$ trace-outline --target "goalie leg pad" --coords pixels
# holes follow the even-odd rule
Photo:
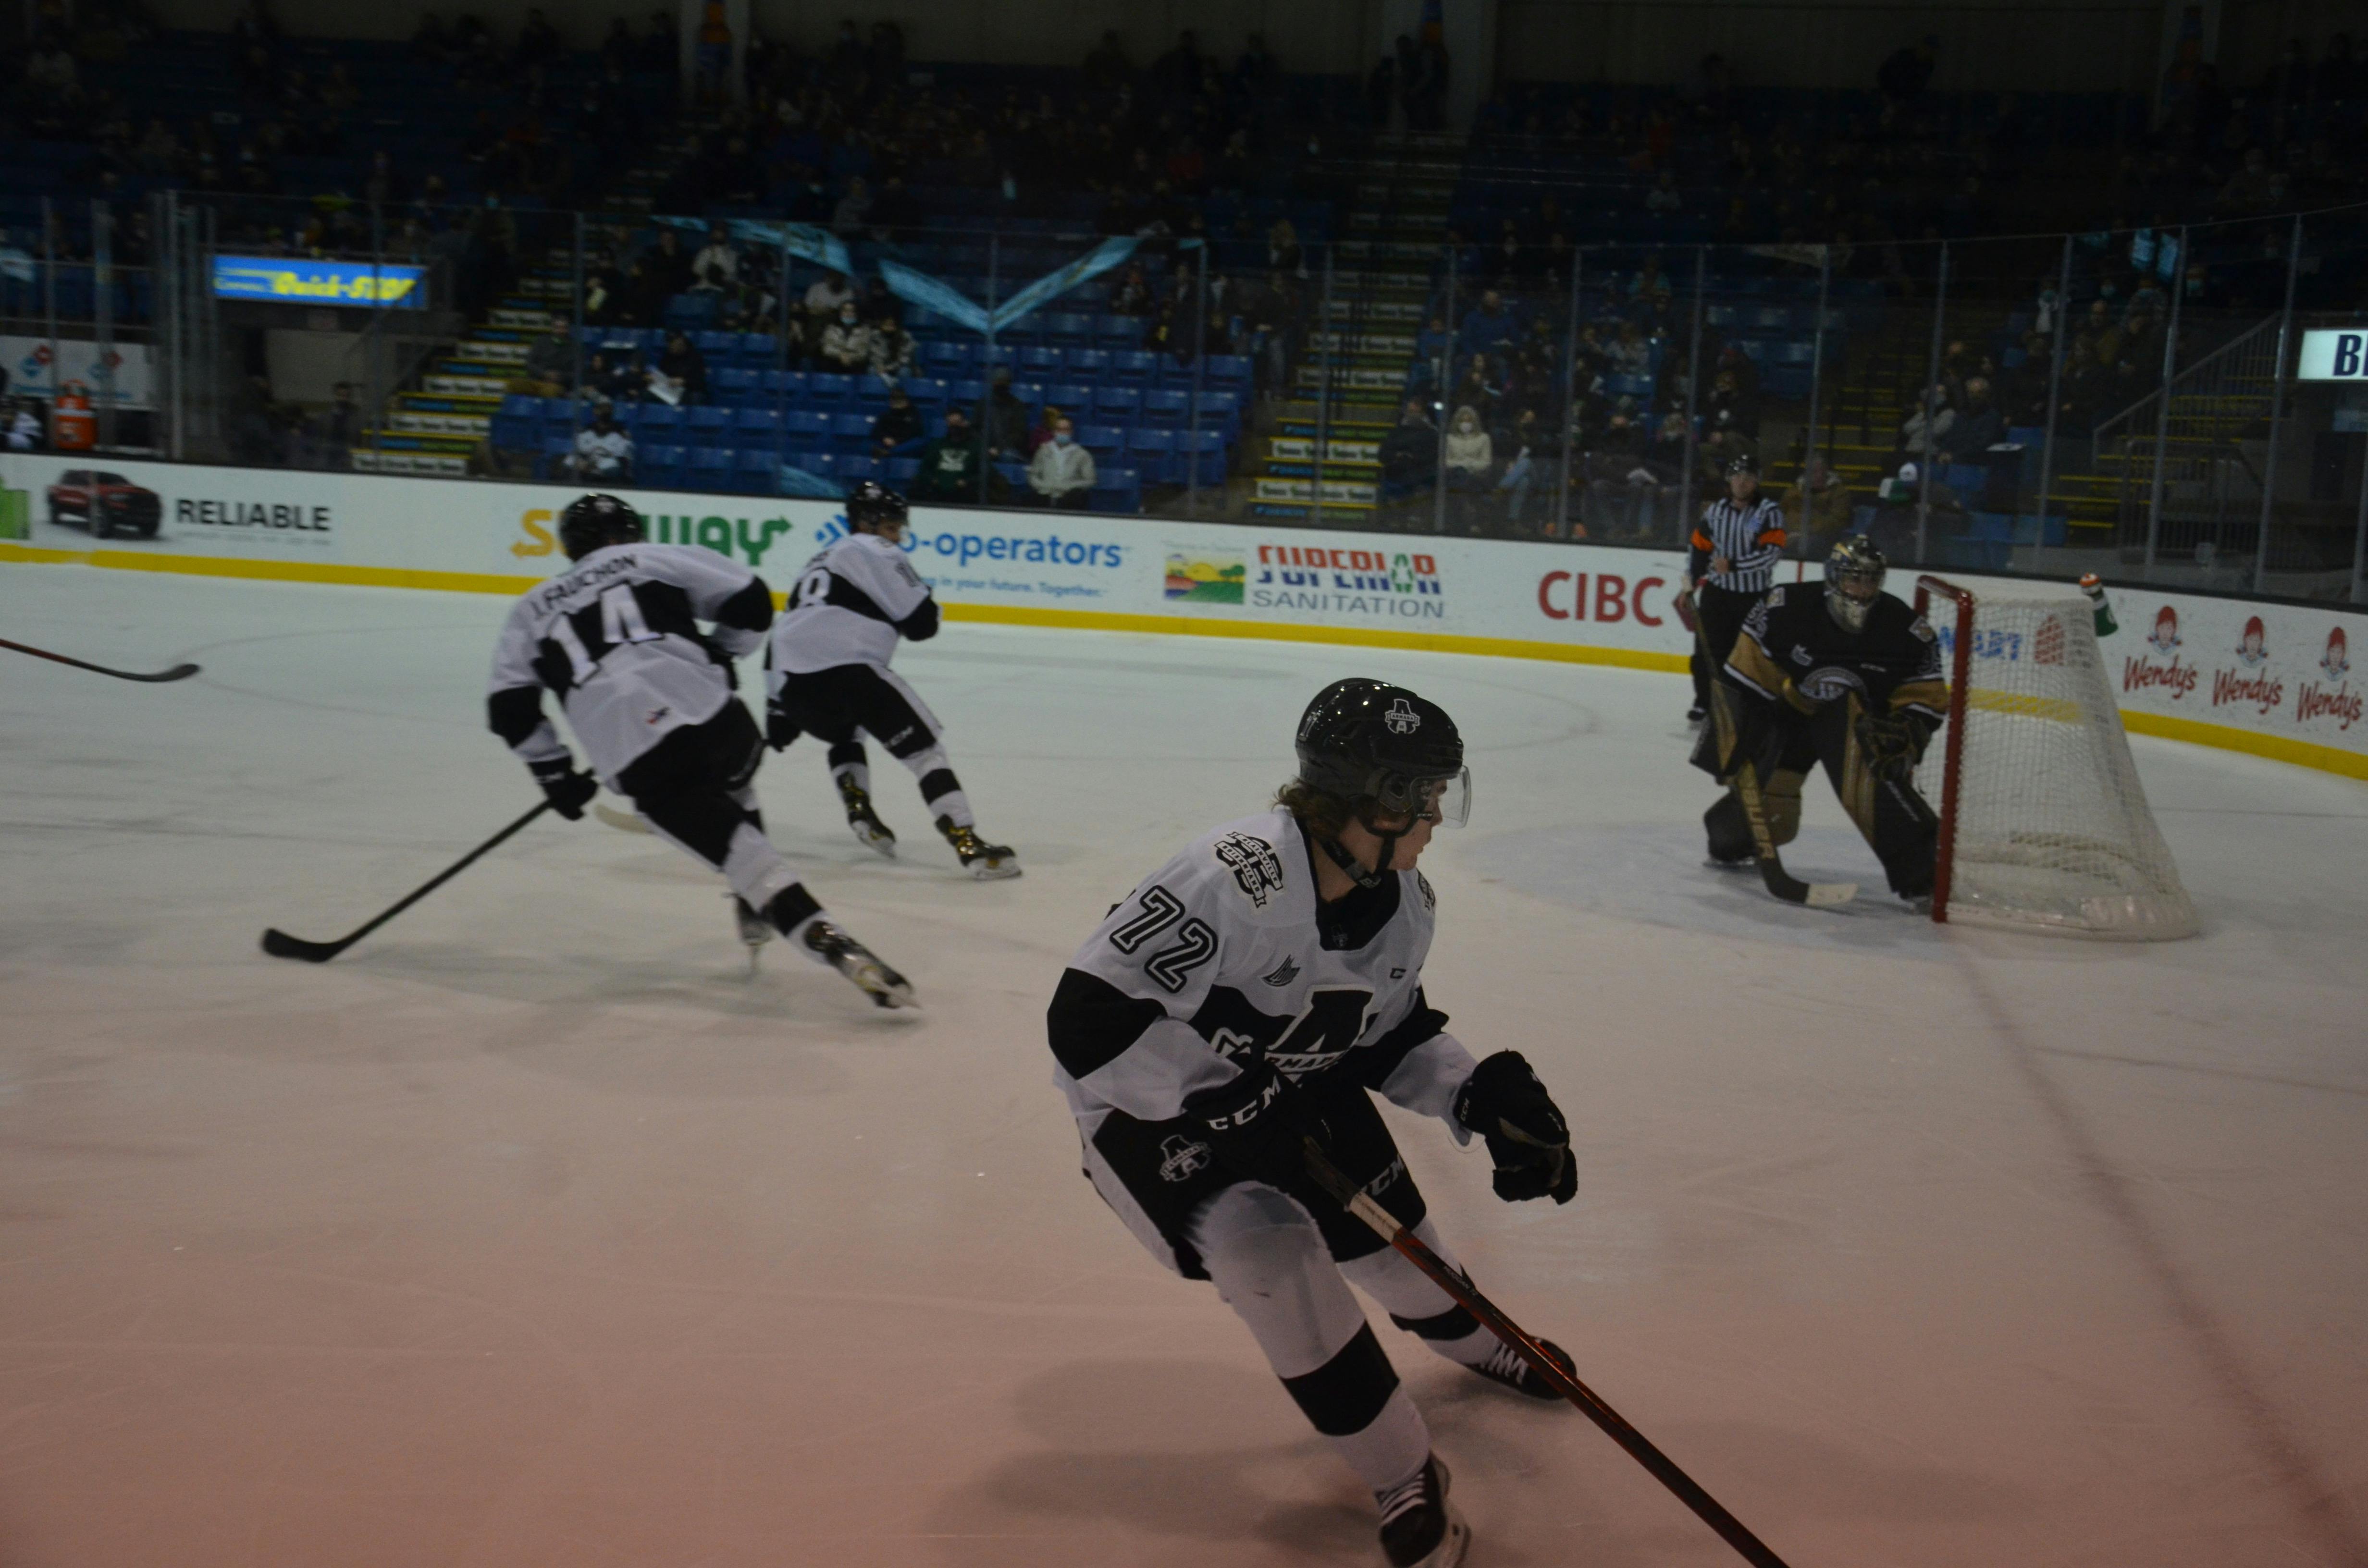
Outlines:
[[[1798,835],[1802,809],[1802,793],[1804,773],[1780,768],[1770,775],[1765,785],[1764,795],[1772,841],[1780,846],[1793,842]]]
[[[1707,852],[1711,859],[1721,864],[1738,864],[1750,860],[1756,852],[1745,808],[1734,792],[1729,790],[1705,812],[1703,818],[1708,842]]]

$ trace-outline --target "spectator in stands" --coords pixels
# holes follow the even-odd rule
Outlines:
[[[1511,453],[1497,481],[1494,490],[1504,498],[1506,522],[1517,528],[1520,525],[1533,487],[1541,479],[1539,469],[1546,454],[1547,431],[1532,408],[1523,408],[1512,425],[1501,437],[1492,434],[1492,450]]]
[[[1516,341],[1520,335],[1520,324],[1497,290],[1484,291],[1479,304],[1467,313],[1463,323],[1458,340],[1458,351],[1468,354],[1484,352],[1499,345]]]
[[[1757,398],[1739,386],[1736,371],[1722,367],[1715,377],[1703,411],[1708,416],[1747,437],[1756,437],[1759,430],[1759,415]]]
[[[681,407],[707,403],[708,378],[704,357],[682,331],[669,333],[666,348],[652,374],[650,385],[655,394]]]
[[[1645,204],[1649,212],[1662,216],[1673,215],[1682,210],[1683,198],[1678,187],[1674,170],[1664,168],[1659,173],[1655,184],[1645,196]]]
[[[920,414],[905,387],[898,385],[892,388],[887,408],[875,417],[871,433],[871,455],[878,460],[917,451],[927,434]]]
[[[1633,318],[1622,324],[1617,340],[1610,346],[1608,352],[1617,373],[1623,376],[1646,377],[1652,373],[1652,358],[1651,344],[1640,324]]]
[[[851,239],[863,230],[873,205],[873,199],[866,180],[861,174],[848,176],[846,191],[834,207],[830,225],[836,234]]]
[[[1493,442],[1475,408],[1468,403],[1456,407],[1445,440],[1444,459],[1450,489],[1465,493],[1483,489],[1494,468]]]
[[[604,402],[597,406],[591,425],[578,431],[574,450],[564,461],[569,476],[590,483],[630,483],[634,444],[615,420],[612,407]]]
[[[551,24],[540,7],[529,8],[521,28],[512,59],[514,68],[520,69],[550,63],[559,59],[564,52],[564,46],[557,31]]]
[[[564,328],[556,328],[532,341],[524,360],[520,377],[507,388],[513,393],[548,398],[562,396],[575,369],[575,345]]]
[[[1307,276],[1304,255],[1294,227],[1288,218],[1278,218],[1269,228],[1267,245],[1268,270],[1303,278]]]
[[[1083,66],[1085,85],[1089,90],[1114,90],[1130,82],[1134,73],[1116,30],[1106,30],[1099,42],[1086,57]]]
[[[1976,375],[1966,381],[1966,407],[1942,437],[1945,443],[1938,460],[1945,466],[1953,462],[1986,463],[1988,448],[2004,440],[2005,426],[1993,400],[1991,382]]]
[[[700,291],[720,292],[732,288],[738,280],[741,263],[740,254],[731,242],[727,226],[720,221],[711,226],[706,244],[696,253],[689,268],[692,288]]]
[[[2247,149],[2242,164],[2229,177],[2218,194],[2218,208],[2224,214],[2237,215],[2265,211],[2274,204],[2282,189],[2282,182],[2270,166],[2267,151],[2259,144]]]
[[[1028,436],[1032,415],[1028,404],[1015,393],[1009,368],[997,366],[992,373],[990,396],[985,410],[984,437],[989,461],[1019,460],[1028,455]]]
[[[641,258],[650,278],[653,290],[662,301],[688,290],[692,281],[691,257],[683,251],[677,231],[670,226],[660,230],[656,242]]]
[[[872,348],[871,331],[862,324],[852,298],[839,305],[836,318],[824,330],[819,347],[819,358],[827,369],[843,374],[860,374],[870,368]]]
[[[1076,441],[1073,423],[1064,416],[1055,421],[1051,439],[1036,449],[1029,468],[1029,485],[1042,505],[1050,508],[1083,510],[1086,506],[1098,476],[1092,454]]]
[[[1154,307],[1154,296],[1142,266],[1131,263],[1123,272],[1120,282],[1111,293],[1108,307],[1110,313],[1141,317],[1151,314]]]
[[[1904,46],[1884,60],[1877,74],[1877,88],[1891,106],[1905,107],[1915,102],[1926,90],[1934,73],[1938,40],[1936,35],[1928,35],[1920,43]]]
[[[1804,559],[1821,560],[1833,541],[1850,531],[1853,507],[1850,491],[1819,453],[1809,455],[1801,473],[1784,491],[1780,502],[1789,528],[1806,541]]]
[[[1956,410],[1950,405],[1946,383],[1936,382],[1928,390],[1918,407],[1902,423],[1898,449],[1921,463],[1931,460],[1948,437],[1957,419]]]
[[[835,271],[827,271],[805,291],[803,301],[806,313],[816,324],[814,330],[818,335],[825,325],[837,318],[842,308],[856,298],[847,275]]]
[[[916,343],[894,315],[885,315],[870,324],[870,369],[871,373],[892,381],[898,381],[910,372],[916,358]]]
[[[981,452],[966,410],[957,403],[947,409],[945,434],[923,445],[919,454],[919,466],[913,486],[913,498],[921,501],[964,504],[975,503],[980,496]]]
[[[363,413],[356,402],[352,383],[340,381],[333,387],[333,401],[321,417],[319,437],[323,468],[344,469],[349,466],[352,449],[360,443],[363,434]]]
[[[5,435],[6,450],[24,452],[41,450],[46,445],[41,421],[31,399],[22,399],[16,402],[0,419],[0,435]]]
[[[1438,471],[1440,434],[1427,416],[1425,403],[1419,399],[1407,399],[1404,404],[1400,420],[1380,442],[1379,454],[1384,500],[1403,497],[1431,487]]]

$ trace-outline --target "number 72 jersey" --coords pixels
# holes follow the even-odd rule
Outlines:
[[[488,698],[492,726],[529,765],[566,754],[540,710],[541,689],[557,694],[568,723],[597,772],[608,781],[673,730],[713,718],[731,696],[728,660],[757,650],[772,618],[770,596],[760,578],[724,556],[696,547],[630,542],[596,550],[520,599],[511,611],[497,643]],[[713,622],[713,633],[701,632],[700,621]]]
[[[1151,1123],[1178,1117],[1186,1096],[1232,1080],[1244,1059],[1258,1057],[1301,1085],[1342,1079],[1399,1097],[1408,1056],[1440,1035],[1445,1020],[1421,996],[1421,970],[1433,932],[1433,894],[1418,872],[1397,871],[1372,893],[1354,895],[1355,925],[1322,929],[1305,840],[1290,812],[1279,810],[1206,834],[1142,883],[1110,913],[1073,959],[1047,1017],[1059,1084],[1088,1134],[1112,1110]]]

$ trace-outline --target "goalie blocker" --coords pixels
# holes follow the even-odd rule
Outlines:
[[[1826,581],[1772,588],[1748,615],[1713,692],[1713,717],[1693,761],[1730,789],[1704,815],[1710,858],[1717,864],[1743,864],[1758,853],[1750,817],[1754,793],[1774,846],[1790,842],[1798,832],[1802,787],[1809,771],[1822,764],[1845,809],[1883,864],[1892,891],[1915,903],[1932,894],[1939,818],[1915,786],[1916,767],[1948,709],[1938,643],[1929,625],[1902,600],[1883,591],[1886,562],[1869,540],[1856,535],[1839,541],[1827,561]]]

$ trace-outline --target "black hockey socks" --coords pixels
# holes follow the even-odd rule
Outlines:
[[[956,827],[975,827],[975,820],[967,799],[941,745],[932,745],[926,750],[900,759],[915,775],[931,819],[949,818]]]
[[[828,766],[834,781],[844,790],[850,780],[855,788],[869,793],[870,780],[866,749],[860,741],[850,741],[832,745],[827,754]]]

